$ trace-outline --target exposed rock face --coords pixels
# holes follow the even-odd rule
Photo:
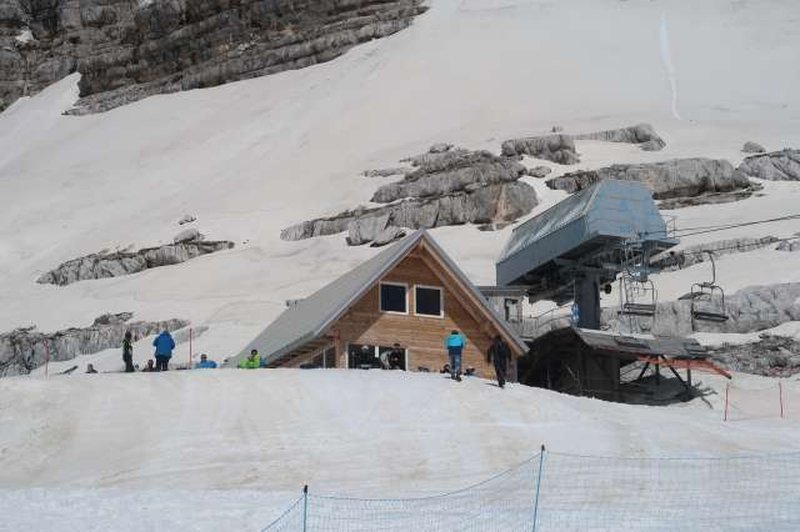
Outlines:
[[[527,170],[527,175],[537,178],[543,178],[550,174],[553,171],[549,167],[545,166],[536,166]]]
[[[761,155],[750,156],[746,158],[736,170],[736,174],[744,178],[755,178],[774,181],[800,181],[800,149],[786,149]]]
[[[800,251],[800,238],[793,240],[787,240],[780,243],[775,249],[779,251],[784,251],[791,252]]]
[[[521,155],[529,155],[536,158],[547,160],[560,164],[566,165],[578,163],[580,159],[576,151],[574,141],[570,135],[556,134],[543,136],[512,139],[503,142],[501,147],[503,155],[509,157]]]
[[[296,240],[348,232],[348,243],[354,246],[371,242],[376,243],[386,237],[382,233],[390,227],[419,229],[471,223],[480,224],[496,224],[512,221],[530,212],[538,203],[534,189],[525,183],[513,182],[485,186],[469,192],[465,191],[439,197],[406,199],[400,202],[376,208],[347,211],[336,216],[303,222],[283,230],[280,237],[284,240]]]
[[[703,194],[725,192],[747,188],[751,185],[747,178],[734,171],[733,167],[728,161],[703,158],[688,158],[641,164],[619,164],[594,170],[572,172],[546,182],[550,188],[575,192],[586,188],[603,179],[614,179],[643,182],[652,192],[655,199],[682,197],[695,197]]]
[[[580,159],[575,147],[575,140],[596,140],[612,142],[637,144],[644,151],[658,151],[667,145],[650,124],[645,123],[627,127],[585,134],[571,135],[559,133],[563,129],[556,126],[552,127],[553,134],[508,140],[502,143],[502,153],[506,156],[527,155],[565,165],[579,163]]]
[[[131,322],[132,312],[100,316],[91,326],[84,328],[72,328],[52,333],[37,332],[35,328],[17,329],[11,332],[0,334],[0,376],[8,376],[28,373],[45,362],[48,352],[51,361],[69,360],[81,354],[89,354],[120,346],[126,331],[131,331],[134,341],[167,329],[174,331],[189,324],[187,320],[174,319],[158,322],[147,322],[143,321]],[[120,355],[120,367],[122,363]]]
[[[179,243],[152,248],[147,248],[132,252],[121,252],[93,254],[68,261],[60,265],[55,269],[42,275],[36,282],[43,284],[67,285],[79,281],[115,277],[137,273],[145,270],[162,266],[178,264],[199,256],[231,248],[235,245],[228,241],[188,241]]]
[[[710,260],[706,251],[714,253],[715,258],[724,255],[742,253],[769,247],[776,243],[779,239],[773,235],[759,238],[743,238],[723,240],[706,243],[700,245],[690,246],[674,252],[668,251],[663,253],[652,261],[653,267],[664,271],[677,270]]]
[[[709,348],[709,353],[714,361],[730,370],[752,374],[775,377],[789,377],[800,372],[800,343],[794,338],[762,334],[759,341],[740,345],[725,344]]]
[[[80,71],[81,112],[103,111],[153,94],[210,86],[308,66],[333,59],[357,44],[392,34],[407,27],[415,16],[426,10],[419,0],[349,0],[345,2],[330,0],[192,0],[1,0],[0,10],[0,110],[20,96],[36,92],[71,72]]]
[[[701,331],[732,333],[746,333],[759,331],[775,327],[786,322],[800,320],[800,283],[785,283],[772,285],[749,287],[726,297],[726,310],[729,320],[723,323],[699,322]],[[660,303],[658,306],[654,333],[659,334],[684,336],[692,333],[691,325],[690,304],[687,300]],[[618,330],[625,330],[625,324],[618,322],[616,308],[603,309],[603,321],[614,328],[622,327]]]
[[[284,240],[296,240],[346,232],[348,245],[360,245],[370,243],[375,246],[384,245],[399,238],[405,234],[402,228],[429,228],[470,223],[483,224],[484,229],[496,229],[530,212],[538,203],[534,189],[528,185],[518,181],[527,170],[516,158],[500,157],[485,151],[472,151],[456,148],[442,142],[431,147],[427,153],[406,159],[414,169],[405,172],[403,180],[379,187],[372,198],[374,202],[388,204],[377,208],[360,208],[331,217],[303,222],[283,230],[280,237]]]
[[[658,135],[650,124],[643,123],[623,128],[604,131],[586,134],[581,134],[574,137],[577,140],[597,140],[610,142],[638,144],[641,149],[645,151],[658,151],[662,149],[666,146],[666,142]]]
[[[767,150],[761,145],[751,141],[747,141],[749,142],[745,142],[742,148],[742,152],[747,153],[763,153]]]
[[[405,198],[422,198],[440,196],[488,185],[516,181],[526,172],[526,168],[514,159],[496,156],[486,151],[472,152],[465,150],[429,152],[442,155],[437,157],[425,158],[415,162],[416,170],[406,174],[404,180],[379,187],[371,199],[377,203],[388,203]]]

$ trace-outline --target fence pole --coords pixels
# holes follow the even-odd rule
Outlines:
[[[303,489],[304,504],[303,517],[303,532],[307,531],[308,506],[308,485],[305,485]]]
[[[46,354],[45,365],[45,377],[47,378],[48,376],[49,368],[50,352],[47,339],[45,339],[44,342],[45,350]]]
[[[188,369],[192,369],[192,364],[193,352],[192,350],[193,330],[191,327],[189,330],[189,361],[187,370]]]
[[[726,383],[725,398],[724,414],[724,418],[723,421],[727,421],[728,416],[729,392],[730,383]]]
[[[779,391],[780,412],[780,416],[782,420],[784,417],[784,406],[782,388],[782,382],[780,379],[778,383]]]
[[[539,499],[541,488],[541,483],[543,467],[543,463],[546,449],[544,444],[541,444],[540,457],[538,468],[537,482],[536,489],[533,519],[532,532],[535,532],[537,528],[538,508],[539,504]]]

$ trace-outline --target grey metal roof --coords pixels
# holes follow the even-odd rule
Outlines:
[[[628,353],[634,355],[662,355],[670,358],[693,359],[703,360],[708,357],[707,349],[694,339],[690,338],[646,335],[628,336],[587,329],[573,328],[574,332],[579,336],[584,343],[593,349],[605,351]]]
[[[232,363],[248,354],[251,349],[256,349],[271,362],[319,337],[354,303],[359,299],[387,273],[395,266],[423,239],[435,252],[464,286],[474,294],[485,310],[493,316],[498,324],[523,350],[527,351],[527,345],[493,310],[466,276],[425,230],[420,229],[351,270],[306,298],[299,301],[287,309],[260,334],[244,348]]]
[[[668,237],[666,225],[660,214],[649,190],[642,183],[617,180],[604,180],[573,195],[515,228],[496,265],[497,285],[534,283],[545,271],[549,271],[557,259],[583,260],[595,253],[609,249],[609,243],[640,239],[650,244],[656,249],[665,249],[678,243]]]

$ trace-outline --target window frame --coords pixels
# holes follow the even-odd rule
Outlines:
[[[414,284],[414,315],[420,317],[429,318],[444,319],[445,315],[444,302],[444,286],[439,286],[420,284]],[[440,313],[438,315],[434,314],[419,313],[417,305],[418,300],[417,293],[418,288],[433,290],[438,290],[439,296]]]
[[[381,313],[407,316],[410,314],[409,287],[408,283],[388,281],[379,281],[378,300],[378,308]],[[399,286],[404,288],[405,302],[405,312],[383,309],[382,290],[383,285],[392,286]]]

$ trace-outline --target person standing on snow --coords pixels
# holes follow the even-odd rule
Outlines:
[[[499,387],[504,388],[506,382],[506,378],[508,367],[508,363],[511,358],[511,351],[508,345],[502,339],[500,335],[496,335],[487,353],[487,362],[493,362]]]
[[[241,369],[257,369],[261,367],[261,357],[256,349],[252,349],[250,355],[245,359],[240,361],[238,367]]]
[[[452,330],[445,342],[449,357],[449,362],[452,379],[461,382],[461,371],[462,353],[466,343],[464,337],[456,330]]]
[[[134,372],[135,370],[133,363],[133,358],[132,335],[128,330],[125,334],[122,347],[122,357],[125,364],[125,372]]]
[[[155,347],[156,371],[168,371],[168,364],[175,346],[175,342],[169,331],[165,329],[157,336],[153,342],[153,346]]]

